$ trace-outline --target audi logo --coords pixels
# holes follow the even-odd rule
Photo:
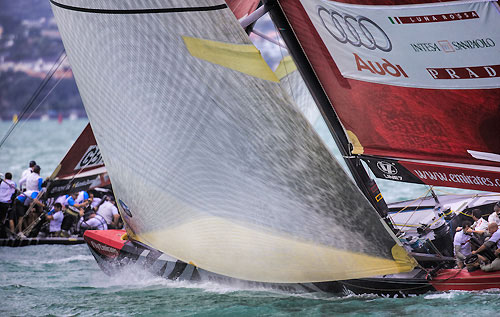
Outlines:
[[[318,15],[323,25],[336,40],[342,43],[349,43],[357,48],[362,46],[370,50],[374,50],[377,48],[385,52],[388,52],[392,50],[392,44],[386,33],[374,22],[368,18],[360,15],[356,17],[346,14],[342,14],[332,9],[328,9],[322,6],[318,6]],[[373,31],[377,32],[385,39],[385,43],[378,43],[375,37],[372,33]],[[325,17],[328,23],[331,19],[330,28],[325,21]],[[370,24],[372,27],[369,28]]]

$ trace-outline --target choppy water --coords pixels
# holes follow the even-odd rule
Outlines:
[[[397,316],[406,315],[421,316],[425,315],[460,316],[481,314],[500,315],[500,291],[433,293],[422,296],[406,298],[386,298],[374,296],[334,296],[322,294],[296,295],[264,290],[233,288],[212,283],[203,283],[167,281],[135,268],[129,269],[114,277],[110,277],[101,272],[86,245],[70,246],[32,246],[20,248],[0,247],[0,316],[120,316],[141,315],[152,316],[165,315],[180,316],[203,315],[214,316],[265,315],[288,316],[321,315],[328,316],[340,314],[355,316]],[[30,160],[34,159],[42,166],[42,177],[49,176],[86,124],[85,119],[60,123],[53,121],[42,122],[34,121],[21,123],[0,151],[0,172],[13,172],[16,182]],[[388,200],[401,200],[421,195],[426,189],[422,187],[383,182],[380,187]],[[10,122],[0,122],[0,138],[9,129]],[[329,133],[320,125],[319,132],[325,136]],[[327,139],[326,144],[333,147],[333,142]]]
[[[211,283],[178,282],[165,280],[136,269],[129,269],[116,276],[110,277],[102,273],[85,245],[67,246],[41,246],[17,248],[0,247],[0,316],[129,316],[133,315],[156,316],[190,316],[194,315],[213,316],[268,316],[309,316],[314,315],[331,316],[341,314],[353,316],[401,316],[405,315],[422,316],[473,316],[477,314],[497,316],[500,309],[499,292],[466,292],[432,293],[422,296],[406,298],[384,298],[371,295],[357,296],[330,296],[322,294],[297,295],[261,290],[238,289]]]

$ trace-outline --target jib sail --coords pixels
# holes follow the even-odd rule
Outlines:
[[[223,1],[120,1],[92,2],[83,6],[74,1],[51,1],[59,27],[85,107],[104,158],[122,214],[132,237],[175,257],[210,271],[247,280],[274,282],[326,281],[392,273],[411,270],[414,264],[368,202],[328,151],[310,125],[281,88],[278,79],[264,61]]]

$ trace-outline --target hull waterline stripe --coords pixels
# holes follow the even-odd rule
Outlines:
[[[113,14],[140,14],[163,13],[188,12],[199,11],[210,11],[224,9],[228,8],[226,4],[222,4],[214,6],[194,7],[167,8],[145,9],[131,9],[127,10],[115,9],[106,9],[88,8],[78,7],[66,5],[50,0],[52,4],[58,7],[69,10],[90,13]]]

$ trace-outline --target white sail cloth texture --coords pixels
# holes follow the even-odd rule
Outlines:
[[[132,237],[179,259],[213,272],[247,280],[270,282],[299,282],[337,280],[392,273],[410,270],[413,264],[381,222],[375,211],[334,159],[312,128],[280,86],[275,74],[271,71],[223,1],[84,1],[53,0],[52,6],[92,128],[101,151],[123,216]]]
[[[316,121],[321,115],[319,110],[315,102],[297,68],[291,57],[292,56],[285,56],[280,62],[275,71],[276,75],[280,81],[282,89],[292,98],[300,111],[311,125],[314,125]]]

